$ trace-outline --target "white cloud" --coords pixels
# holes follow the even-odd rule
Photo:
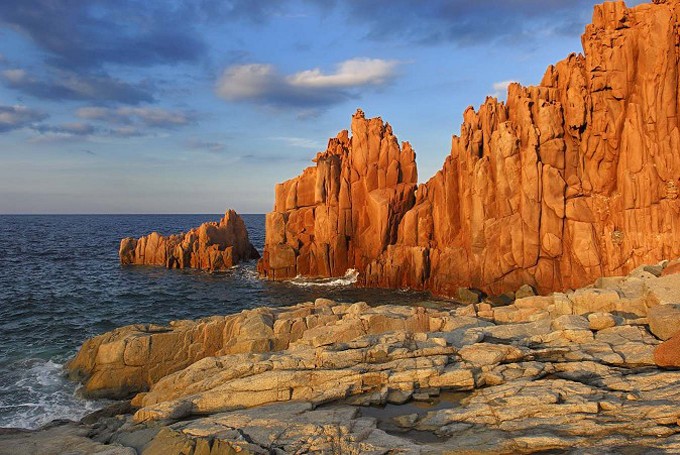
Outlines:
[[[394,77],[396,68],[399,62],[377,59],[357,58],[338,63],[336,72],[331,74],[324,74],[318,68],[297,73],[286,78],[291,85],[302,87],[327,88],[341,88],[368,85],[381,85],[387,82]]]
[[[22,69],[10,69],[2,71],[2,75],[4,79],[11,83],[15,84],[20,83],[26,79],[27,75],[26,71]]]
[[[275,89],[282,81],[281,76],[277,73],[276,69],[273,65],[265,64],[247,64],[243,65],[236,65],[225,69],[217,83],[216,90],[218,95],[223,98],[230,100],[236,100],[247,99],[257,97]]]
[[[16,105],[14,106],[0,106],[0,132],[5,132],[30,126],[37,122],[46,119],[47,115],[39,111],[24,106]]]
[[[292,147],[295,147],[309,149],[315,149],[313,150],[324,148],[324,146],[319,141],[306,138],[298,137],[280,136],[268,138],[271,140],[277,142],[283,142]]]
[[[492,83],[493,92],[490,96],[497,98],[504,98],[507,93],[507,90],[510,84],[517,82],[518,81],[512,80],[502,81]]]
[[[217,96],[230,101],[249,101],[271,106],[283,107],[310,108],[323,107],[359,96],[357,89],[372,86],[381,86],[390,82],[396,75],[396,68],[400,62],[378,59],[357,58],[338,63],[334,72],[327,74],[318,68],[303,71],[289,75],[282,75],[273,64],[252,64],[236,65],[226,68],[217,82],[215,88]]]
[[[99,107],[84,107],[80,108],[76,111],[76,115],[80,118],[92,120],[99,120],[107,118],[111,109]]]

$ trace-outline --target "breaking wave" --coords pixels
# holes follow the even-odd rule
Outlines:
[[[296,286],[307,287],[342,287],[354,285],[358,281],[359,272],[355,269],[348,269],[343,277],[319,278],[314,279],[298,276],[291,280],[286,282]]]
[[[11,428],[36,429],[57,419],[65,419],[75,421],[100,408],[107,402],[86,400],[78,396],[76,384],[69,382],[64,376],[63,365],[50,360],[38,359],[24,359],[14,363],[8,378],[11,382],[0,385],[0,427]]]

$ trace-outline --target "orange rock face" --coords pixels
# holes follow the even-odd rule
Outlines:
[[[228,269],[241,261],[260,258],[259,254],[250,242],[244,222],[235,211],[229,209],[219,223],[212,222],[203,224],[199,227],[184,233],[165,237],[156,232],[138,239],[126,238],[121,241],[119,253],[121,264],[126,265],[149,265],[164,266],[168,268],[194,268],[209,271],[222,271]]]
[[[680,137],[678,112],[680,96],[680,1],[658,1],[628,9],[622,1],[595,6],[593,20],[582,37],[584,55],[573,55],[548,69],[539,87],[509,86],[506,103],[489,97],[478,110],[466,109],[460,135],[452,138],[452,149],[441,171],[416,190],[415,154],[406,143],[401,151],[389,128],[378,119],[365,120],[360,113],[353,118],[351,140],[342,132],[302,175],[277,187],[275,210],[267,216],[267,244],[259,269],[265,277],[281,279],[297,275],[342,276],[347,268],[358,268],[362,285],[424,289],[452,297],[459,286],[473,287],[499,294],[529,283],[543,293],[586,285],[601,276],[626,274],[639,265],[680,256]]]
[[[654,359],[656,364],[661,367],[670,368],[680,368],[680,332],[672,338],[659,345],[654,352]]]
[[[276,186],[275,210],[267,215],[265,250],[258,267],[263,276],[273,279],[284,279],[298,276],[341,276],[350,268],[363,270],[390,245],[396,243],[399,223],[406,211],[414,205],[417,176],[414,151],[408,143],[399,144],[389,124],[384,124],[380,118],[369,119],[359,110],[352,118],[352,139],[345,130],[329,141],[327,150],[315,157],[316,166],[307,168],[301,175]]]

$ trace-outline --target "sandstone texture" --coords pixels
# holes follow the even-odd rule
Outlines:
[[[242,261],[253,259],[258,259],[260,255],[250,242],[245,224],[235,211],[229,209],[219,223],[212,222],[206,223],[186,233],[171,235],[166,237],[154,232],[138,239],[132,238],[126,238],[121,241],[119,252],[121,264],[126,265],[143,265],[164,266],[171,269],[195,268],[212,272],[227,270]]]
[[[525,87],[511,83],[505,103],[489,97],[479,109],[467,108],[459,136],[453,136],[451,152],[440,171],[425,184],[417,186],[414,152],[408,142],[399,147],[390,127],[377,118],[366,121],[361,111],[352,117],[352,137],[343,131],[301,176],[277,186],[275,209],[267,217],[267,244],[258,269],[267,278],[284,279],[296,276],[342,276],[348,268],[358,270],[361,285],[430,290],[439,295],[455,297],[459,287],[476,288],[495,295],[529,285],[541,293],[579,288],[602,276],[627,274],[638,266],[680,256],[680,198],[680,136],[678,112],[680,55],[677,51],[680,1],[656,1],[628,9],[622,1],[595,6],[593,20],[582,35],[583,55],[574,54],[548,69],[539,86]]]
[[[118,398],[132,395],[133,412],[98,423],[89,435],[98,443],[133,448],[143,454],[390,453],[424,454],[447,453],[533,453],[541,450],[568,453],[674,453],[680,451],[680,358],[679,335],[663,343],[664,332],[652,328],[654,319],[676,309],[680,274],[663,275],[664,262],[656,274],[648,272],[658,266],[639,267],[626,276],[602,278],[586,288],[539,297],[523,291],[510,305],[492,304],[485,300],[467,305],[428,307],[341,303],[323,299],[283,308],[260,308],[229,316],[174,322],[167,326],[140,325],[124,327],[87,341],[69,367],[72,375],[83,381],[86,395]]]

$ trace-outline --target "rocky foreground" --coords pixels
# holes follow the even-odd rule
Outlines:
[[[471,304],[417,307],[339,303],[323,299],[284,308],[262,308],[194,321],[176,321],[167,326],[133,325],[88,340],[68,366],[71,376],[83,381],[86,396],[132,398],[74,424],[57,424],[38,432],[0,432],[0,454],[45,453],[167,454],[302,453],[352,454],[519,453],[676,453],[680,452],[680,370],[680,308],[680,262],[640,267],[627,276],[603,278],[587,288],[537,297],[529,287],[492,299],[462,288],[459,295]]]
[[[227,270],[240,262],[260,258],[259,254],[250,242],[245,224],[241,217],[233,210],[228,210],[219,223],[211,222],[205,223],[200,226],[185,233],[164,236],[156,232],[140,238],[126,238],[121,241],[119,252],[121,264],[126,265],[143,265],[162,266],[172,269],[194,268],[214,272]]]

